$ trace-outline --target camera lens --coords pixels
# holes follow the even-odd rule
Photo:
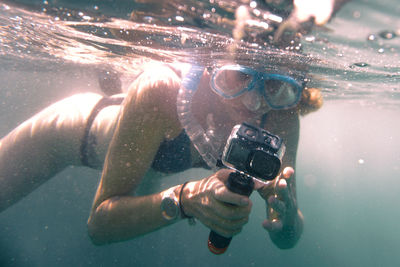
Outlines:
[[[253,153],[250,163],[251,172],[256,176],[266,180],[270,180],[274,179],[280,167],[280,164],[277,164],[277,162],[275,158],[267,153],[267,152],[260,150],[258,150]]]

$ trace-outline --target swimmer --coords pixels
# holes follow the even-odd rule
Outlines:
[[[252,204],[248,197],[233,193],[226,188],[225,183],[231,171],[223,169],[210,176],[198,181],[191,181],[168,189],[162,192],[140,197],[129,195],[139,186],[142,178],[159,157],[160,145],[165,142],[174,143],[182,149],[175,149],[175,158],[161,157],[163,161],[180,162],[181,170],[195,166],[204,166],[205,162],[188,142],[188,138],[183,129],[176,111],[176,100],[178,96],[184,71],[170,65],[158,65],[144,71],[132,85],[123,103],[120,117],[110,144],[104,165],[101,181],[97,191],[88,223],[90,236],[96,244],[100,244],[130,239],[153,231],[185,218],[195,218],[222,236],[229,237],[238,234],[248,219]],[[207,128],[207,117],[212,114],[213,124],[220,128],[224,137],[234,125],[250,119],[259,118],[268,112],[268,118],[264,126],[270,131],[282,137],[286,143],[287,151],[283,160],[283,171],[279,177],[278,188],[260,185],[256,187],[269,206],[269,218],[263,224],[276,244],[282,248],[292,247],[300,236],[303,222],[301,213],[297,206],[296,199],[294,170],[299,130],[299,113],[303,108],[318,109],[322,101],[319,92],[309,89],[290,98],[292,90],[303,90],[299,82],[290,80],[293,84],[282,85],[287,77],[268,83],[260,78],[271,74],[258,72],[246,66],[225,65],[209,71],[204,68],[192,102],[194,115],[203,128]],[[241,87],[242,95],[231,98],[222,95],[238,84],[253,84],[248,79],[255,79],[256,83],[263,82],[262,92],[253,92],[254,88]],[[163,215],[160,208],[166,196],[172,196],[177,207],[176,212],[168,217]],[[252,107],[250,111],[244,103],[249,94],[267,94],[262,100],[258,108]],[[274,94],[286,95],[287,99],[273,98]],[[254,72],[252,78],[247,74]],[[274,88],[274,82],[280,86]],[[273,217],[273,213],[279,213]]]
[[[208,68],[183,64],[154,63],[147,65],[131,85],[126,94],[119,94],[107,97],[92,93],[75,95],[52,105],[20,125],[0,141],[0,212],[12,205],[68,166],[86,166],[102,170],[101,180],[96,193],[88,221],[88,230],[93,243],[99,245],[131,239],[154,231],[184,219],[196,219],[221,236],[231,237],[239,233],[248,220],[252,205],[249,197],[230,192],[225,185],[231,170],[221,169],[209,176],[199,180],[187,178],[187,182],[153,194],[140,196],[135,193],[147,172],[152,169],[165,173],[176,173],[195,167],[213,168],[198,150],[203,144],[187,134],[189,126],[184,123],[177,111],[177,100],[187,90],[182,81],[186,78],[196,76],[191,82],[196,90],[189,104],[193,116],[201,129],[213,129],[222,140],[227,137],[233,125],[252,120],[285,140],[287,150],[282,162],[281,173],[275,178],[277,182],[268,184],[256,183],[254,188],[267,203],[267,217],[263,223],[273,242],[280,248],[292,248],[300,238],[303,227],[303,216],[297,205],[294,170],[299,136],[299,116],[317,110],[323,104],[320,90],[305,87],[304,81],[299,77],[291,76],[290,72],[255,68],[239,62],[229,62]]]
[[[126,95],[121,94],[103,98],[99,94],[89,93],[75,95],[52,105],[22,124],[0,141],[0,188],[2,193],[0,199],[1,210],[5,209],[29,193],[68,166],[86,166],[103,170],[101,181],[97,191],[88,223],[90,235],[96,245],[130,239],[178,221],[183,217],[194,217],[221,235],[229,237],[238,233],[247,221],[251,208],[251,199],[232,193],[224,185],[230,171],[223,169],[204,179],[173,187],[161,192],[146,196],[135,196],[131,194],[138,187],[147,171],[151,168],[166,173],[178,172],[192,167],[207,166],[191,145],[189,138],[185,135],[176,111],[176,101],[181,81],[182,72],[172,65],[158,64],[148,66],[132,84]],[[271,236],[280,247],[293,246],[301,231],[302,219],[296,203],[294,174],[291,166],[295,166],[298,132],[298,112],[319,107],[321,99],[309,90],[303,91],[302,97],[290,104],[290,109],[275,110],[268,107],[268,102],[262,104],[264,110],[268,110],[269,115],[266,124],[268,129],[286,140],[287,151],[283,161],[284,170],[279,183],[278,196],[273,195],[271,188],[256,188],[268,202],[268,206],[279,211],[281,220],[265,220],[264,227],[270,231]],[[205,69],[195,101],[199,102],[197,108],[199,113],[218,107],[220,118],[214,117],[215,123],[235,120],[231,123],[239,123],[249,115],[247,109],[241,102],[240,98],[229,100],[217,94],[210,86],[210,73]],[[163,216],[160,208],[164,197],[169,194],[178,200],[180,214],[172,214],[173,220]],[[292,241],[287,239],[288,234],[281,231],[289,226],[295,234]],[[238,72],[229,75],[238,75],[237,80],[243,73]],[[198,113],[198,117],[206,116]],[[229,81],[224,81],[228,87]]]

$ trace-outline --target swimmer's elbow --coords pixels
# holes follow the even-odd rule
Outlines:
[[[87,223],[88,229],[88,234],[91,240],[94,245],[103,245],[115,242],[126,240],[130,237],[128,233],[129,231],[129,227],[127,227],[125,221],[121,219],[120,213],[116,207],[116,203],[119,199],[119,197],[115,197],[104,201],[96,207],[94,207],[91,213]]]
[[[88,234],[91,241],[94,245],[99,246],[109,243],[105,237],[104,232],[104,230],[95,223],[92,216],[91,216],[88,221],[88,225],[87,223],[88,229]]]
[[[105,213],[103,209],[101,204],[100,206],[93,210],[89,217],[87,225],[88,229],[88,234],[93,244],[99,246],[108,244],[112,242],[112,232],[113,232],[110,228],[110,221],[108,215],[110,214]]]

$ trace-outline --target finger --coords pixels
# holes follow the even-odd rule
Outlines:
[[[254,183],[254,190],[257,190],[261,189],[265,187],[269,187],[273,185],[273,181],[261,181],[258,179],[253,179]]]
[[[255,189],[257,189],[260,193],[261,194],[265,196],[265,195],[274,193],[275,190],[278,185],[280,180],[285,179],[289,179],[294,173],[294,169],[291,167],[287,167],[277,176],[273,180],[265,182],[264,183],[255,179]]]
[[[210,223],[211,224],[205,224],[209,229],[215,232],[224,237],[228,238],[233,236],[241,232],[242,228],[231,230],[221,226]]]
[[[214,198],[222,202],[227,203],[234,205],[241,206],[249,206],[251,202],[249,198],[249,197],[235,193],[231,192],[226,186],[221,186],[223,187],[218,187],[214,192]]]
[[[263,224],[262,225],[267,231],[272,232],[277,232],[281,231],[283,226],[281,221],[276,219],[272,220],[264,220]]]
[[[273,210],[281,215],[286,213],[286,206],[284,202],[280,200],[273,196],[270,196],[268,199],[268,203]]]
[[[247,217],[236,220],[226,220],[226,219],[215,216],[211,217],[208,221],[209,221],[210,225],[216,226],[222,229],[222,228],[230,231],[237,231],[241,229],[244,225],[248,223],[249,218]]]
[[[276,191],[278,195],[282,200],[286,202],[290,200],[290,198],[289,189],[286,180],[282,179],[280,180],[279,181],[276,190]]]
[[[262,182],[258,181],[259,182],[255,182],[255,187],[261,196],[265,199],[267,199],[267,195],[268,196],[275,193],[275,188],[276,182],[279,176],[278,176],[273,180],[271,180],[266,182]],[[258,179],[252,179],[256,181]]]
[[[216,177],[222,182],[225,184],[228,179],[230,174],[235,171],[228,169],[221,169],[215,173]]]
[[[281,178],[288,179],[294,174],[294,169],[291,167],[286,167],[282,172]]]
[[[244,218],[240,220],[226,220],[219,218],[215,217],[211,217],[207,220],[202,221],[207,227],[221,235],[225,237],[230,237],[239,233],[242,229],[244,225],[248,222],[248,218]]]
[[[245,218],[248,218],[249,215],[251,210],[252,205],[251,201],[248,206],[234,206],[230,204],[220,203],[222,205],[218,205],[217,207],[214,211],[218,217],[220,217],[229,220],[237,220]]]

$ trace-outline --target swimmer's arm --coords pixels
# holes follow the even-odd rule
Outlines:
[[[133,84],[133,94],[130,90],[124,103],[122,112],[106,158],[101,180],[94,201],[88,224],[89,234],[95,244],[102,244],[130,239],[153,231],[172,223],[162,217],[160,207],[162,193],[138,197],[128,195],[137,188],[142,178],[150,167],[160,144],[169,133],[171,137],[178,135],[181,130],[176,115],[176,95],[179,87],[177,79],[169,69],[152,70],[151,75],[146,72]],[[175,194],[179,195],[180,185],[173,188]]]
[[[341,9],[343,5],[351,0],[327,0],[305,1],[299,0],[294,2],[295,7],[290,17],[300,23],[305,22],[309,20],[313,20],[315,24],[320,26],[325,24]]]
[[[136,197],[130,196],[118,196],[110,198],[104,201],[98,206],[89,219],[89,234],[94,244],[99,245],[127,240],[149,233],[175,222],[176,220],[169,221],[162,217],[160,207],[161,203],[162,193],[158,193],[152,195]],[[181,186],[177,186],[173,188],[175,194],[178,195]]]
[[[276,246],[282,249],[286,249],[294,247],[300,238],[303,231],[303,216],[297,205],[296,186],[296,176],[295,173],[286,177],[287,187],[280,191],[279,198],[285,202],[288,213],[284,215],[286,219],[282,221],[282,228],[276,228],[272,225],[266,226],[266,222],[275,219],[268,213],[268,219],[264,222],[264,226],[268,231],[271,239]],[[283,138],[286,145],[286,152],[282,164],[283,168],[290,167],[295,168],[299,134],[299,117],[294,110],[288,110],[271,113],[272,126],[269,130]],[[269,197],[269,196],[266,196],[266,200],[267,210],[273,206],[267,202]]]
[[[292,209],[285,215],[286,219],[282,223],[282,227],[276,230],[274,225],[263,223],[263,226],[268,230],[270,238],[276,246],[282,249],[288,249],[292,248],[296,245],[300,238],[303,231],[304,219],[301,211],[297,206],[297,201],[295,196],[294,198],[295,207]],[[281,189],[281,195],[284,190],[288,191],[282,195],[288,194],[292,194],[290,192],[291,190],[293,195],[293,190],[290,181],[288,184],[288,188]],[[292,175],[289,180],[295,179],[294,175]],[[273,205],[267,204],[268,208]],[[289,209],[287,205],[285,209]],[[288,202],[292,200],[285,200]],[[271,217],[267,218],[271,220]]]

